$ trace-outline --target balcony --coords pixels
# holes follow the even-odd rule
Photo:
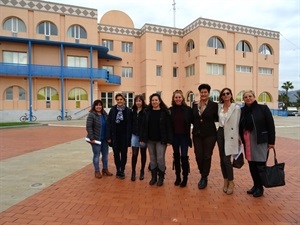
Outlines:
[[[0,62],[0,76],[12,76],[29,77],[31,74],[31,77],[58,78],[79,79],[100,80],[104,80],[110,84],[121,85],[121,77],[113,74],[108,74],[107,70],[103,69],[91,68],[71,67],[61,66],[54,66],[44,65],[26,64],[6,63]]]

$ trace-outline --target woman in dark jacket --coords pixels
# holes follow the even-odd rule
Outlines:
[[[175,186],[185,187],[187,183],[189,170],[189,164],[188,147],[192,147],[191,135],[191,127],[193,114],[192,113],[192,109],[186,104],[184,96],[181,90],[177,90],[173,93],[172,100],[172,105],[169,109],[171,113],[171,122],[173,133],[173,139],[172,143],[173,151],[173,169],[175,168],[176,179],[174,183]],[[181,166],[182,170],[183,179],[181,182]]]
[[[167,107],[162,100],[160,94],[155,93],[150,96],[149,101],[149,105],[146,110],[145,118],[142,124],[142,131],[140,136],[140,140],[141,144],[147,143],[148,148],[150,157],[150,166],[152,178],[148,184],[153,185],[157,182],[157,186],[162,186],[163,184],[165,172],[166,167],[165,156],[167,145],[170,145],[172,141],[172,132],[169,112]],[[157,173],[159,177],[157,181],[157,179]]]
[[[127,160],[127,155],[128,149],[131,145],[132,121],[131,109],[128,108],[125,104],[126,100],[124,96],[120,93],[115,96],[117,104],[111,108],[108,116],[107,125],[107,142],[112,146],[114,154],[114,160],[116,168],[117,174],[116,172],[116,177],[120,179],[125,179],[125,173],[124,173]]]
[[[90,143],[92,147],[93,153],[93,163],[95,171],[95,177],[98,178],[102,178],[102,175],[107,176],[112,176],[113,174],[109,172],[108,167],[108,144],[106,141],[105,133],[105,129],[107,121],[107,114],[103,108],[103,104],[101,100],[95,100],[93,104],[89,114],[87,118],[86,123],[87,138],[91,139],[90,140]],[[102,161],[103,165],[102,174],[101,174],[99,165],[99,161],[100,153],[102,154]],[[95,141],[100,141],[101,143],[100,145],[95,143],[97,142]]]
[[[136,176],[136,167],[139,151],[140,149],[141,157],[141,166],[139,179],[142,180],[144,179],[144,171],[146,160],[146,156],[147,156],[146,152],[147,146],[145,145],[141,145],[139,141],[139,137],[141,132],[141,127],[142,123],[145,113],[146,104],[143,96],[141,95],[136,95],[134,99],[134,104],[132,108],[132,135],[131,139],[132,153],[132,157],[131,161],[132,167],[132,171],[131,180],[135,182]]]
[[[261,197],[264,191],[262,183],[259,175],[258,166],[266,166],[267,153],[270,148],[274,148],[275,142],[275,126],[274,122],[273,117],[267,105],[261,105],[256,102],[254,93],[252,90],[248,90],[243,93],[243,98],[245,105],[241,110],[240,126],[239,127],[240,136],[244,145],[245,156],[248,161],[249,165],[250,173],[254,184],[252,188],[247,191],[248,194],[251,194],[255,197]]]

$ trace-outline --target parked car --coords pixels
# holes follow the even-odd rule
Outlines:
[[[297,108],[298,107],[289,107],[287,108],[288,116],[300,116],[300,114]]]

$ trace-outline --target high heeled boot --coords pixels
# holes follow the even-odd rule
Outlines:
[[[155,168],[151,170],[151,176],[152,176],[150,181],[149,184],[150,185],[154,185],[157,181],[157,168]]]
[[[181,177],[180,172],[181,174],[181,169],[180,156],[178,155],[173,154],[173,171],[175,167],[175,169],[176,181],[175,179],[174,185],[176,186],[180,185],[181,181]]]
[[[165,173],[166,172],[159,169],[158,170],[158,174],[159,178],[158,176],[157,186],[162,186],[164,181]]]
[[[180,187],[185,187],[187,183],[188,179],[189,169],[189,157],[187,156],[182,156],[181,159],[182,167],[182,171],[183,179],[181,183],[180,182]]]

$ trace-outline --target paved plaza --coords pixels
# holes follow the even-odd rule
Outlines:
[[[168,147],[166,157],[167,165],[166,178],[163,187],[152,186],[148,184],[150,177],[150,172],[146,172],[145,180],[132,182],[130,178],[131,172],[131,149],[129,149],[125,180],[118,180],[115,176],[98,179],[94,178],[91,147],[84,140],[86,133],[84,120],[61,121],[44,121],[38,126],[0,129],[0,225],[143,225],[171,225],[175,224],[188,225],[300,225],[300,219],[300,117],[275,117],[276,131],[276,147],[278,161],[286,163],[286,186],[269,189],[265,189],[265,195],[260,198],[254,198],[246,194],[246,190],[251,187],[252,183],[247,163],[240,169],[235,169],[235,180],[236,186],[233,195],[228,196],[222,192],[223,181],[220,169],[218,151],[216,146],[214,150],[212,167],[207,188],[200,191],[197,186],[200,177],[196,164],[193,149],[189,150],[191,169],[187,186],[183,188],[174,186],[175,175],[172,169],[172,148]],[[109,153],[109,169],[115,174],[113,155]],[[274,163],[271,159],[269,164]]]

